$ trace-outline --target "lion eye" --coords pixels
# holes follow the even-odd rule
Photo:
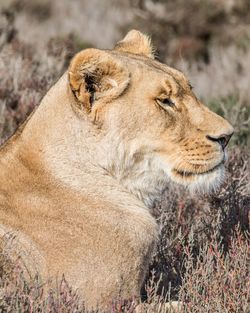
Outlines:
[[[157,101],[158,101],[160,105],[165,106],[173,106],[175,105],[174,101],[169,98],[165,98],[161,99],[157,99]]]

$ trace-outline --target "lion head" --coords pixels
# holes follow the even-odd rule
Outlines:
[[[195,95],[189,82],[183,73],[164,64],[154,59],[152,46],[148,37],[135,30],[128,33],[126,37],[116,45],[114,49],[103,51],[96,49],[87,49],[77,54],[71,62],[68,73],[70,89],[75,99],[74,110],[81,116],[87,120],[94,133],[98,143],[93,161],[110,175],[118,180],[132,192],[141,198],[149,205],[171,180],[197,190],[209,190],[217,187],[223,179],[225,156],[225,149],[233,132],[232,126],[224,119],[208,109]]]

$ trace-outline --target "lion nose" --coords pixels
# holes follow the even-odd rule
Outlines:
[[[233,132],[229,133],[231,134],[223,134],[219,136],[209,136],[211,135],[206,136],[208,139],[214,142],[218,142],[224,150],[227,145],[229,141],[233,134]]]

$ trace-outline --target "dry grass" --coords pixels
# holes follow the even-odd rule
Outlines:
[[[120,3],[106,0],[98,12],[92,13],[96,1],[78,3],[74,8],[67,0],[51,2],[35,0],[30,6],[28,1],[13,1],[2,3],[6,6],[12,5],[0,17],[0,143],[7,139],[37,104],[52,84],[64,71],[72,54],[90,44],[102,46],[106,43],[110,46],[118,36],[122,32],[132,25],[138,25],[145,30],[149,29],[160,46],[160,58],[174,63],[188,74],[197,94],[205,100],[212,109],[223,115],[233,123],[236,133],[231,143],[227,169],[228,175],[225,183],[219,191],[212,195],[191,195],[184,189],[174,185],[169,187],[162,196],[161,202],[156,204],[153,213],[157,219],[161,230],[160,240],[142,294],[142,300],[152,305],[150,309],[146,307],[145,312],[163,312],[162,303],[171,300],[179,300],[183,302],[183,311],[189,313],[221,313],[249,313],[250,291],[249,216],[250,202],[249,167],[250,137],[249,118],[250,108],[248,101],[250,95],[248,85],[250,78],[250,47],[247,43],[248,33],[245,24],[248,20],[246,1],[240,1],[222,1],[222,7],[215,6],[208,10],[203,1],[191,0],[190,5],[193,11],[197,8],[193,20],[189,18],[190,12],[185,1],[180,0],[176,1],[176,9],[171,5],[171,1],[131,1],[131,9],[124,0]],[[13,263],[9,263],[8,250],[3,241],[0,256],[0,312],[84,312],[84,305],[64,279],[58,279],[57,290],[48,290],[38,277],[31,277],[19,258]],[[108,31],[103,36],[103,31],[91,41],[91,36],[85,34],[95,32],[101,14],[111,5],[114,9],[118,7],[117,15],[108,22],[104,18],[101,28],[106,22]],[[116,299],[110,305],[110,312],[134,312],[139,299]],[[83,18],[91,11],[93,19],[89,27],[81,32],[81,28],[87,28]],[[209,38],[196,32],[201,19],[204,23],[201,34],[209,33]],[[188,54],[181,52],[188,36],[190,50]],[[68,18],[63,27],[51,27],[62,24],[62,19],[68,9]],[[227,30],[225,38],[215,30],[219,27]],[[185,27],[175,25],[178,19],[185,20]],[[232,28],[232,19],[239,22],[237,30]],[[127,13],[125,20],[120,20],[122,10]],[[237,43],[229,39],[237,33]],[[165,45],[166,37],[170,46]],[[90,24],[90,16],[85,18]],[[83,14],[84,4],[86,9]]]
[[[184,263],[185,267],[185,275],[182,282],[182,286],[180,292],[180,299],[185,303],[184,308],[184,312],[190,312],[194,313],[199,312],[207,313],[214,312],[227,313],[234,312],[245,313],[249,312],[250,288],[250,282],[249,278],[250,273],[249,264],[250,260],[249,247],[249,237],[244,237],[239,230],[236,230],[230,241],[230,245],[226,254],[220,242],[215,238],[209,243],[205,244],[203,248],[199,250],[198,255],[193,253],[193,238],[190,239],[189,246],[184,247],[186,258]]]

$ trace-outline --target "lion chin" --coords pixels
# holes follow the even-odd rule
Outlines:
[[[223,162],[206,171],[199,173],[185,171],[174,169],[172,169],[170,176],[173,181],[179,184],[183,185],[187,187],[191,193],[207,193],[216,192],[219,188],[223,182],[225,178],[225,168]]]

